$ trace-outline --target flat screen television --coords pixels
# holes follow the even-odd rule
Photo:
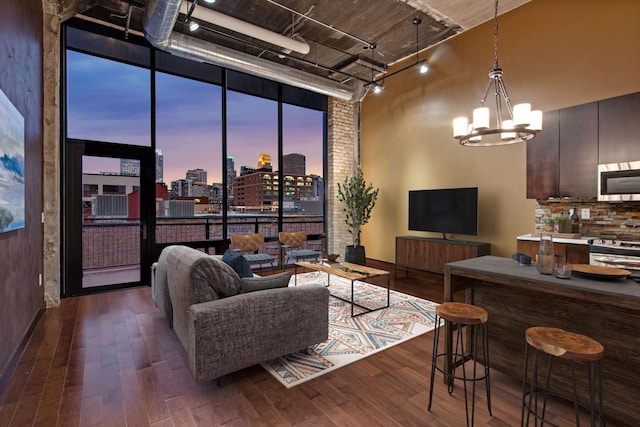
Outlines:
[[[468,235],[478,235],[478,187],[465,188],[440,189],[428,190],[409,190],[409,230],[435,232],[443,233],[443,237],[447,238],[445,233]]]

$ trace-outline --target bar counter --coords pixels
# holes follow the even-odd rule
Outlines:
[[[532,326],[556,327],[588,336],[601,342],[605,348],[603,367],[604,397],[604,415],[608,425],[640,425],[640,284],[628,279],[596,280],[572,275],[570,279],[558,279],[551,275],[540,274],[534,266],[522,266],[507,258],[485,256],[446,264],[444,282],[444,301],[453,301],[453,293],[464,290],[466,294],[466,302],[485,308],[489,314],[489,338],[491,368],[507,374],[521,381],[524,367],[525,330]],[[554,362],[554,374],[553,383],[565,387],[562,391],[567,394],[570,377],[568,365]],[[578,378],[578,393],[582,401],[588,401],[586,376],[581,374]],[[577,365],[577,372],[584,374],[586,368]]]

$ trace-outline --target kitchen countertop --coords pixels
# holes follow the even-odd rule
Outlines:
[[[594,239],[594,237],[583,236],[580,238],[575,238],[557,237],[553,236],[553,242],[571,244],[576,244],[589,245],[589,240]],[[540,241],[540,234],[527,234],[523,235],[517,237],[517,241],[518,240]]]
[[[602,280],[589,279],[582,276],[578,276],[573,273],[570,279],[559,279],[552,275],[546,275],[539,273],[534,265],[521,265],[515,262],[510,258],[506,258],[491,256],[468,259],[445,264],[448,267],[459,270],[467,270],[474,273],[486,274],[503,278],[507,280],[517,279],[531,283],[537,283],[584,292],[608,295],[621,298],[627,298],[640,301],[640,285],[630,279]]]

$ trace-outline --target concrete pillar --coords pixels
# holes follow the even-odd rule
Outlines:
[[[44,295],[46,306],[51,307],[60,306],[60,253],[61,231],[60,156],[59,96],[60,84],[60,21],[57,2],[52,0],[43,0],[43,121],[43,203],[44,223],[43,232],[44,258],[43,263]]]

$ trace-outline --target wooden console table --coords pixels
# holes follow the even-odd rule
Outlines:
[[[594,280],[573,276],[569,279],[561,279],[539,273],[534,266],[522,266],[507,258],[487,256],[447,264],[445,271],[444,301],[453,301],[454,292],[466,290],[466,302],[482,307],[489,312],[490,367],[522,381],[524,363],[525,332],[528,327],[535,326],[556,327],[588,336],[602,343],[605,348],[602,374],[604,379],[604,416],[607,424],[626,425],[640,425],[640,388],[637,383],[640,376],[640,333],[640,285],[630,280],[622,279],[610,281]],[[588,400],[586,375],[578,375],[578,396],[583,401]],[[567,383],[569,374],[567,370],[563,373],[554,372],[552,384]],[[447,345],[451,345],[450,336]]]
[[[445,270],[444,267],[446,263],[482,256],[490,254],[490,244],[488,243],[443,239],[429,238],[425,238],[413,236],[396,236],[396,255],[394,271],[394,276],[398,267],[403,267],[410,268],[443,274]]]

